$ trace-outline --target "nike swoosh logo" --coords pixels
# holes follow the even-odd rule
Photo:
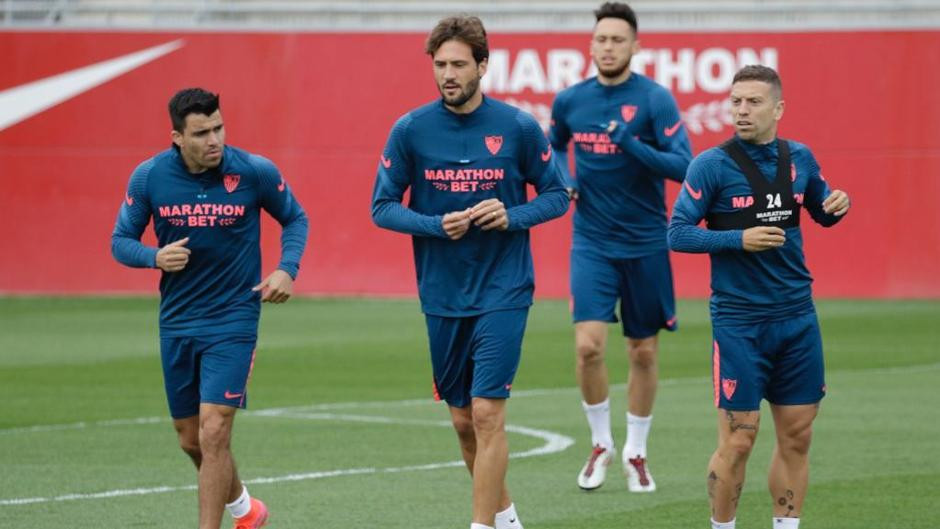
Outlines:
[[[390,159],[386,158],[384,155],[381,155],[381,162],[383,166],[387,169],[391,167],[392,163]]]
[[[686,189],[692,198],[699,201],[702,197],[702,190],[695,191],[686,180],[684,183]]]
[[[225,399],[236,399],[242,397],[243,393],[230,393],[229,391],[225,391],[224,396]]]
[[[682,123],[681,118],[676,124],[671,127],[667,127],[664,129],[664,133],[666,137],[671,137],[678,131]]]
[[[552,153],[552,149],[550,146],[545,153],[541,153],[541,160],[544,162],[548,162],[548,161],[551,157]]]
[[[286,184],[282,176],[280,183],[277,187],[277,189],[279,192],[283,192],[285,190],[286,186]]]
[[[171,52],[175,51],[184,45],[181,39],[80,68],[4,90],[0,94],[0,131],[85,92]]]
[[[134,199],[130,195],[126,195],[125,201],[128,206],[132,206],[134,203]]]

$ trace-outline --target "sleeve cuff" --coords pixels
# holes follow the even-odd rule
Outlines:
[[[443,238],[449,238],[443,227],[443,215],[436,215],[432,216],[433,228],[437,236]]]
[[[158,268],[156,261],[156,257],[159,250],[158,248],[147,247],[146,250],[149,254],[147,258],[147,262],[149,263],[149,267],[156,269]]]
[[[292,280],[295,280],[299,270],[299,266],[297,264],[289,263],[281,263],[278,267],[278,269],[286,272],[290,276]]]

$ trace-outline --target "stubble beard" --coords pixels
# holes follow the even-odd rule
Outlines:
[[[630,66],[630,58],[624,64],[613,68],[607,69],[603,69],[595,60],[595,65],[598,69],[598,75],[604,78],[609,79],[615,79],[622,75]]]
[[[466,87],[460,90],[458,94],[450,98],[448,98],[445,94],[443,86],[439,86],[439,91],[445,104],[452,107],[460,107],[474,97],[479,88],[480,79],[478,78],[467,83]]]

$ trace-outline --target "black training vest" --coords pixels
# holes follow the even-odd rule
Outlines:
[[[733,137],[720,146],[735,162],[747,179],[752,192],[753,202],[750,206],[726,213],[711,213],[706,216],[707,229],[715,230],[745,229],[756,226],[776,226],[782,228],[799,227],[801,207],[793,195],[791,175],[791,159],[788,141],[777,138],[778,156],[776,178],[771,182],[762,174],[756,164]]]

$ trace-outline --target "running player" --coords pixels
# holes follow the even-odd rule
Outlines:
[[[671,270],[666,239],[665,178],[681,182],[691,157],[689,142],[674,99],[667,89],[629,68],[632,56],[639,50],[636,15],[626,3],[608,2],[595,11],[596,21],[590,49],[598,74],[559,93],[552,107],[551,142],[563,171],[568,171],[567,150],[570,141],[574,143],[576,179],[568,179],[571,196],[577,200],[571,256],[571,291],[575,326],[576,374],[592,439],[592,451],[577,477],[578,486],[588,491],[602,486],[615,451],[609,408],[608,374],[605,362],[608,323],[617,322],[616,307],[618,301],[630,365],[627,388],[626,440],[621,457],[630,492],[651,492],[657,488],[647,465],[647,443],[658,380],[658,330],[675,330],[677,325]]]
[[[373,220],[380,227],[412,235],[419,294],[428,330],[435,391],[447,402],[462,453],[473,480],[472,529],[517,529],[522,527],[505,484],[509,452],[504,428],[505,406],[518,365],[528,309],[532,302],[534,278],[528,228],[564,214],[569,202],[545,137],[534,118],[516,108],[483,96],[478,85],[487,68],[488,47],[485,29],[477,17],[457,16],[441,20],[425,42],[441,98],[402,115],[392,129],[379,164],[372,202]],[[539,196],[527,202],[527,185],[533,185]],[[407,189],[411,191],[407,207],[401,203]]]
[[[281,303],[289,299],[307,238],[308,219],[276,167],[265,158],[225,144],[225,131],[217,95],[198,88],[179,90],[169,102],[173,146],[138,165],[131,176],[112,237],[112,254],[125,266],[161,269],[160,329],[161,354],[168,405],[182,450],[193,460],[198,472],[200,529],[219,529],[224,508],[234,517],[236,529],[251,529],[263,526],[269,514],[264,503],[250,496],[240,479],[229,447],[235,411],[247,405],[247,387],[253,365],[261,302]],[[283,226],[281,260],[276,270],[261,280],[260,213],[263,208]],[[152,217],[159,247],[147,247],[139,240]]]
[[[668,233],[672,250],[711,254],[714,404],[718,409],[718,446],[709,463],[707,481],[713,529],[734,529],[737,506],[744,486],[746,464],[758,432],[761,400],[768,400],[776,429],[776,443],[771,459],[768,483],[773,502],[773,529],[797,529],[807,488],[811,429],[825,391],[822,344],[811,291],[811,278],[803,257],[800,212],[805,208],[815,222],[826,227],[836,224],[849,210],[849,197],[842,191],[829,189],[808,146],[777,137],[777,126],[784,110],[781,80],[773,69],[763,66],[747,66],[734,75],[730,98],[736,137],[695,157],[676,203]],[[708,229],[696,226],[704,218]]]

